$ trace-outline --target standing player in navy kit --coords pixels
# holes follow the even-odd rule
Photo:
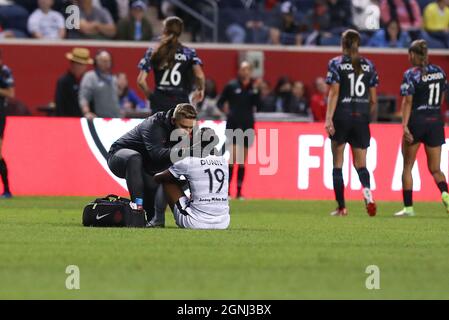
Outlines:
[[[327,78],[326,82],[330,85],[325,127],[332,141],[333,165],[333,180],[334,190],[338,206],[337,210],[330,214],[334,216],[347,216],[347,211],[344,198],[344,184],[342,172],[345,144],[349,143],[352,150],[354,165],[363,188],[363,194],[367,211],[370,216],[376,216],[376,208],[370,188],[370,175],[366,167],[366,161],[367,149],[370,144],[370,133],[369,124],[371,116],[375,111],[377,104],[376,86],[378,85],[378,76],[374,64],[367,59],[359,56],[360,36],[356,30],[347,30],[342,37],[342,45],[343,55],[330,60]]]
[[[202,68],[202,61],[197,55],[195,50],[184,46],[178,41],[183,31],[183,21],[177,17],[168,17],[164,22],[163,34],[159,43],[155,49],[148,49],[144,57],[139,64],[140,72],[137,81],[139,86],[150,101],[150,106],[152,110],[153,114],[162,111],[166,112],[177,105],[183,103],[190,103],[189,99],[189,95],[192,89],[192,74],[194,78],[196,89],[193,94],[191,103],[194,105],[204,99],[205,77]],[[153,93],[151,92],[146,82],[148,75],[152,69],[154,73],[156,87]]]
[[[159,43],[154,50],[152,48],[148,49],[138,66],[140,70],[137,81],[140,88],[149,99],[152,112],[154,115],[158,112],[167,112],[178,105],[190,103],[189,95],[192,90],[192,75],[196,87],[193,93],[191,103],[194,105],[204,100],[205,78],[202,68],[202,61],[197,55],[195,50],[184,46],[178,41],[183,31],[183,21],[178,17],[168,17],[164,22],[163,34]],[[165,213],[166,203],[162,186],[159,186],[156,196],[156,203],[155,214],[153,220],[149,222],[149,226],[159,227],[165,225]],[[153,93],[149,88],[147,82],[148,73],[153,69],[156,88]]]
[[[445,143],[444,122],[441,115],[441,105],[447,85],[447,80],[444,71],[437,65],[429,64],[427,44],[424,40],[415,40],[409,48],[409,59],[413,67],[405,72],[401,88],[403,120],[403,143],[402,143],[404,163],[403,176],[402,175],[404,209],[395,214],[395,216],[414,216],[412,196],[413,183],[412,170],[419,147],[423,142],[426,151],[428,168],[441,192],[443,203],[449,213],[449,200],[448,187],[445,176],[440,169],[441,147]]]
[[[12,196],[9,186],[8,173],[7,166],[2,154],[2,149],[4,133],[6,122],[6,98],[13,98],[15,94],[14,85],[14,81],[11,70],[7,66],[3,64],[2,58],[2,54],[0,51],[0,173],[2,180],[4,188],[4,193],[0,197],[1,198],[11,198]]]

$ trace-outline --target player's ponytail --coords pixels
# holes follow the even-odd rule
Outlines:
[[[163,23],[164,27],[163,31],[163,35],[158,46],[154,51],[151,56],[150,60],[154,68],[159,69],[168,68],[172,68],[174,64],[175,60],[175,56],[176,52],[180,45],[179,38],[183,31],[184,26],[183,21],[179,17],[173,16],[165,19]]]
[[[355,30],[349,29],[343,33],[342,38],[342,43],[343,53],[347,55],[351,58],[351,62],[355,72],[357,75],[362,73],[361,58],[359,52],[359,47],[361,42],[361,38],[359,33]]]
[[[421,39],[422,40],[417,40],[413,41],[409,48],[409,53],[413,53],[414,55],[413,64],[421,68],[423,75],[427,74],[426,68],[429,63],[428,56],[428,48],[427,43],[426,41]]]

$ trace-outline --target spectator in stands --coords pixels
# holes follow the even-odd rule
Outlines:
[[[107,10],[110,14],[115,24],[119,21],[119,8],[118,1],[116,0],[92,0],[94,1],[94,5],[100,8]]]
[[[324,121],[326,117],[327,101],[328,87],[326,83],[324,78],[320,77],[315,80],[315,88],[316,92],[312,95],[311,99],[310,106],[314,121],[319,122]]]
[[[65,28],[65,22],[64,18],[62,14],[56,11],[52,10],[54,2],[53,0],[38,0],[38,8],[31,15],[28,20],[28,31],[33,38],[42,39],[61,39],[65,38],[66,33]]]
[[[264,80],[263,80],[259,82],[260,102],[260,111],[263,112],[274,112],[275,110],[276,102],[276,98],[272,91],[272,90],[268,81]]]
[[[277,20],[270,30],[270,37],[271,43],[275,44],[292,45],[302,45],[302,37],[300,31],[299,24],[295,20],[295,14],[297,10],[291,1],[287,1],[282,3],[280,9],[281,13],[281,17]]]
[[[78,0],[81,15],[80,30],[69,30],[68,34],[69,38],[73,38],[77,39],[81,38],[94,39],[110,39],[114,37],[116,33],[116,27],[114,23],[113,19],[111,15],[108,11],[103,8],[99,7],[93,5],[93,0]]]
[[[258,44],[265,44],[269,42],[269,29],[265,24],[262,19],[253,19],[246,22],[246,41],[247,43]]]
[[[330,19],[330,29],[332,33],[342,33],[346,29],[352,26],[352,22],[351,1],[349,0],[327,0],[327,5],[329,9]]]
[[[116,118],[120,117],[120,108],[118,96],[117,79],[112,73],[112,58],[110,53],[104,50],[100,50],[97,54],[94,60],[95,66],[95,70],[90,71],[85,74],[81,82],[79,97],[79,102],[82,113],[87,119],[92,119],[96,117],[109,118]]]
[[[377,0],[352,0],[352,10],[353,24],[356,28],[362,32],[366,31],[371,32],[380,28],[380,9]]]
[[[117,81],[119,100],[121,110],[125,112],[127,111],[142,110],[146,109],[145,101],[140,98],[134,90],[129,88],[129,84],[128,79],[125,73],[119,73],[117,76]]]
[[[130,6],[130,2],[132,4],[133,1],[125,0],[116,0],[118,12],[118,16],[119,20],[122,19],[127,18],[129,14],[130,10],[129,11]],[[147,2],[146,0],[145,3]]]
[[[426,6],[424,10],[424,27],[427,32],[429,36],[440,42],[447,48],[449,48],[449,0],[439,0],[431,3]]]
[[[327,0],[327,5],[329,13],[330,22],[327,30],[322,30],[319,45],[339,45],[341,40],[341,36],[342,32],[349,28],[353,26],[352,21],[351,0]]]
[[[79,95],[79,88],[81,80],[87,70],[88,66],[93,64],[93,59],[91,59],[89,50],[84,48],[74,48],[71,52],[66,54],[66,58],[70,61],[70,66],[68,72],[60,78],[58,79],[57,83],[55,96],[56,112],[56,116],[69,117],[81,117],[82,115],[78,99]]]
[[[199,118],[202,118],[218,120],[226,120],[226,115],[219,109],[217,105],[218,97],[216,85],[215,81],[211,79],[206,79],[205,86],[205,97],[203,101],[198,104],[199,112]]]
[[[117,39],[122,40],[149,41],[153,38],[153,30],[150,21],[145,16],[147,7],[144,1],[139,0],[132,3],[129,17],[126,18],[119,21],[118,26]]]
[[[385,24],[392,20],[398,20],[402,30],[407,31],[421,29],[422,25],[422,18],[421,11],[419,5],[416,0],[382,0],[380,5],[382,22]]]
[[[273,112],[288,112],[292,97],[292,83],[290,79],[286,76],[283,76],[279,78],[274,91],[275,91],[275,96],[276,96],[274,108]]]
[[[305,87],[303,82],[299,81],[295,81],[293,84],[292,89],[292,98],[291,98],[289,107],[287,112],[293,113],[306,117],[310,117],[311,115],[309,107],[308,102],[305,96]]]
[[[19,5],[18,5],[11,1],[0,1],[0,23],[3,29],[3,32],[7,32],[3,36],[5,37],[24,38],[28,37],[27,32],[27,24],[29,13],[26,9]]]
[[[13,31],[5,29],[3,26],[4,23],[3,22],[0,16],[0,39],[5,38],[14,38],[15,36]]]
[[[385,27],[377,31],[371,38],[368,43],[368,46],[375,47],[380,47],[403,48],[408,48],[410,41],[411,41],[408,33],[401,30],[400,25],[397,20],[391,20]]]
[[[331,27],[331,20],[330,11],[326,0],[315,0],[314,6],[307,14],[305,20],[305,24],[307,28],[307,36],[305,40],[305,45],[317,45],[321,43],[321,37],[324,35],[328,37],[330,33]]]

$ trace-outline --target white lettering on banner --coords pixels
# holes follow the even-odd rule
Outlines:
[[[323,185],[329,190],[333,190],[333,180],[332,176],[333,166],[333,159],[331,147],[331,140],[328,138],[324,139],[323,135],[301,135],[299,138],[298,175],[298,189],[303,190],[307,190],[310,186],[309,182],[310,178],[310,168],[321,168],[320,160],[321,160],[320,156],[312,156],[310,153],[310,148],[315,147],[321,148],[323,157]],[[361,190],[362,187],[359,179],[358,174],[353,165],[352,159],[350,157],[350,148],[346,146],[344,153],[343,176],[345,186],[348,186],[349,181],[351,190]],[[370,146],[367,155],[367,168],[371,175],[371,186],[372,190],[376,190],[376,182],[373,174],[377,165],[377,143],[375,139],[371,137]]]
[[[399,147],[398,154],[394,170],[392,185],[392,187],[391,187],[393,191],[401,191],[402,189],[402,182],[403,162],[402,147],[400,144]],[[421,180],[419,170],[418,160],[416,160],[412,169],[413,186],[413,190],[416,191],[420,191],[421,189]]]
[[[259,170],[260,175],[274,175],[278,172],[279,162],[279,135],[277,129],[269,129],[269,142],[268,144],[266,129],[259,129],[257,135],[258,133],[257,146],[257,153],[260,166],[261,166]]]
[[[321,135],[300,135],[298,141],[299,141],[298,156],[298,189],[305,190],[309,188],[309,173],[310,169],[315,168],[320,168],[320,157],[310,155],[310,149],[313,147],[318,147],[322,148],[324,143],[324,137]]]

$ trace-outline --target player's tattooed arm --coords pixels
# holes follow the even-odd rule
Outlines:
[[[327,132],[332,137],[335,133],[335,129],[333,123],[333,118],[335,111],[337,105],[340,87],[339,83],[334,83],[332,84],[331,84],[329,92],[327,110],[326,115],[325,128]]]

